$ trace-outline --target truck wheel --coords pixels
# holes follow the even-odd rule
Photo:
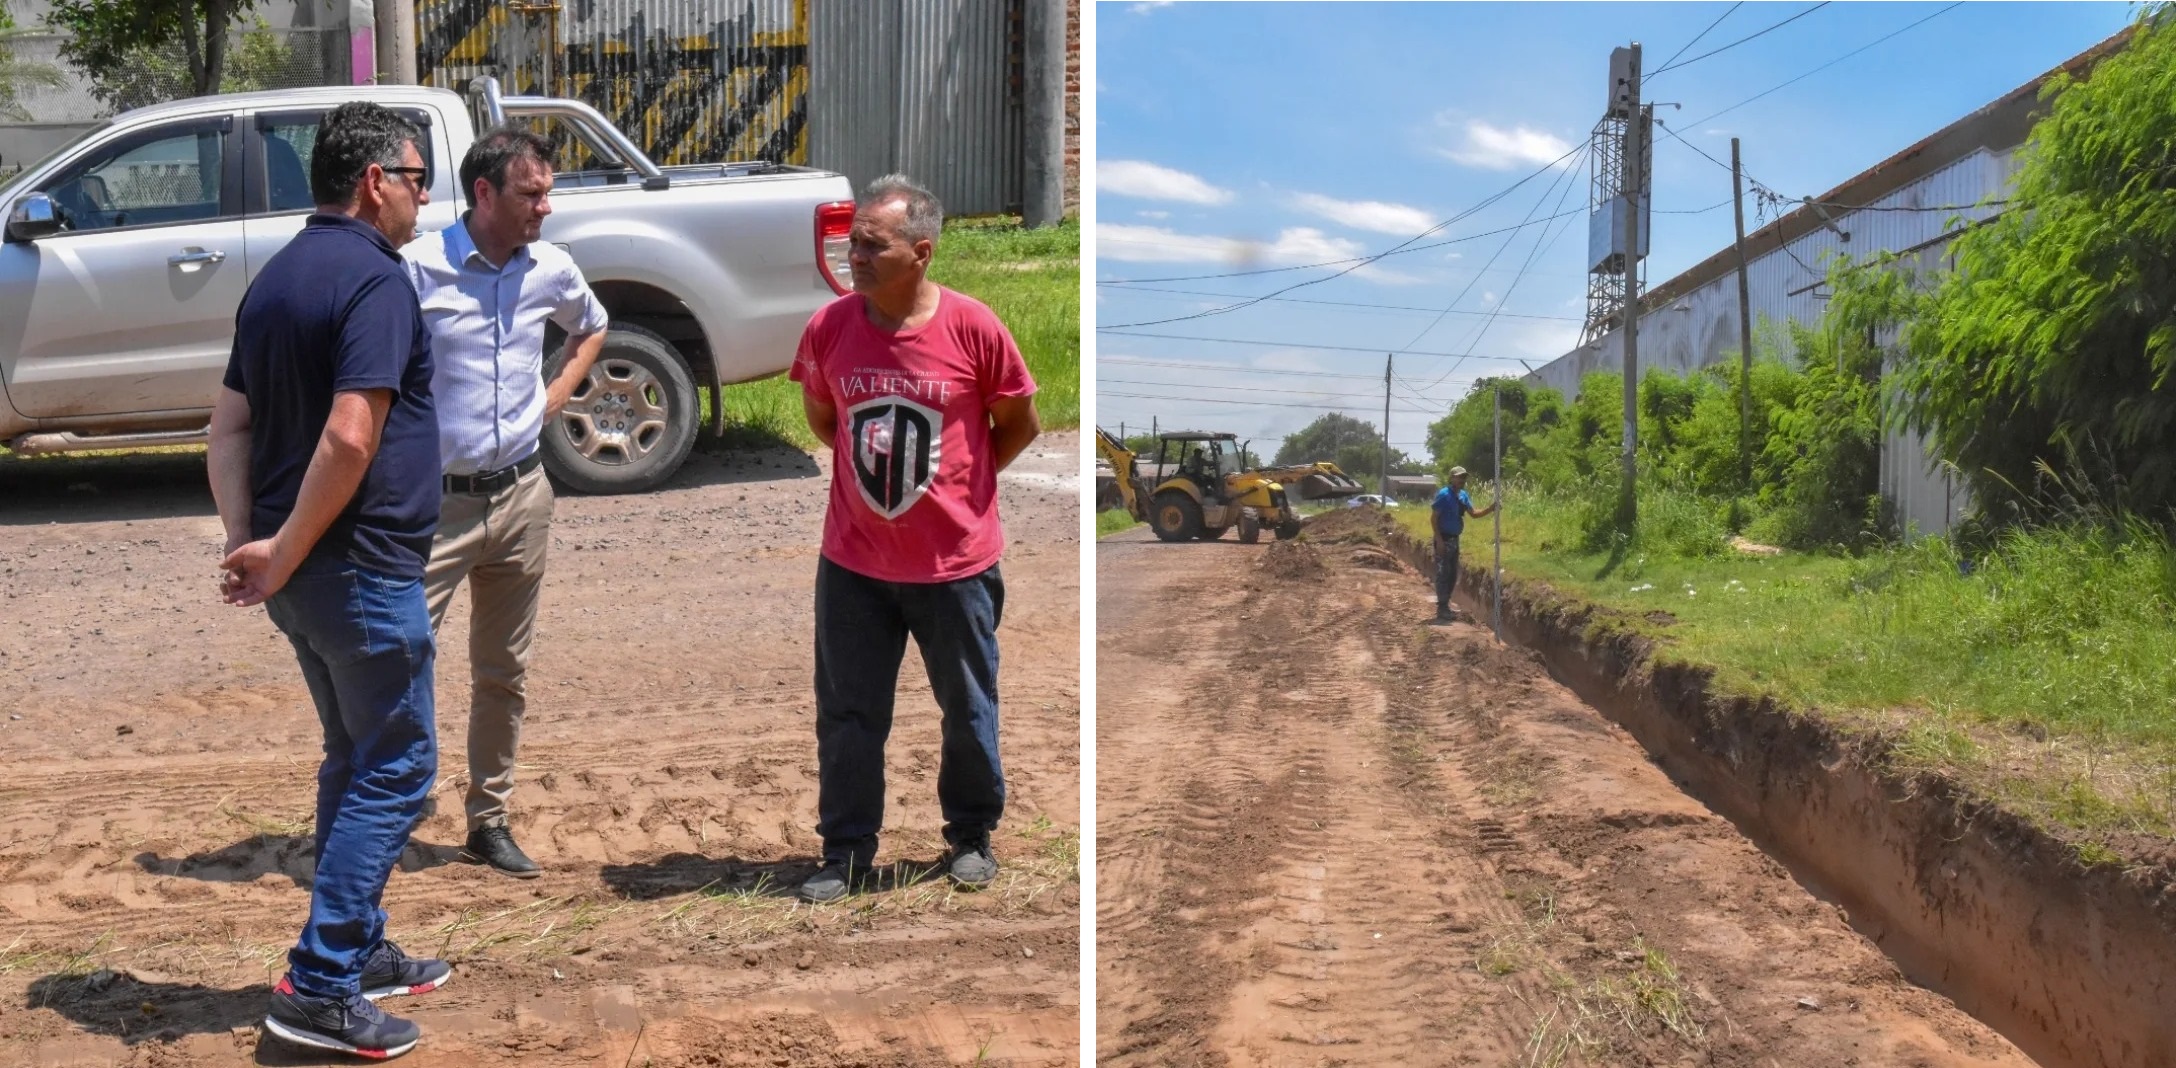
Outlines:
[[[1202,521],[1200,507],[1192,498],[1178,491],[1167,491],[1157,495],[1150,513],[1151,525],[1158,538],[1167,542],[1189,541],[1198,535]]]
[[[1261,531],[1260,522],[1254,516],[1243,514],[1238,523],[1238,538],[1240,542],[1247,544],[1254,544],[1258,542]]]
[[[673,347],[657,334],[637,326],[612,326],[600,356],[558,417],[546,423],[541,443],[545,467],[557,482],[584,494],[642,493],[660,485],[676,472],[692,449],[700,420],[700,399],[690,371]],[[546,363],[545,379],[552,380],[567,354],[564,344]]]

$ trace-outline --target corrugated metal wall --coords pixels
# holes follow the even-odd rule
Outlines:
[[[1017,72],[1021,8],[1017,0],[856,0],[852,3],[817,2],[810,31],[812,96],[809,163],[846,173],[858,187],[881,174],[900,171],[930,186],[951,214],[983,214],[1018,210],[1023,197],[1022,110]]]
[[[858,186],[883,173],[904,172],[930,186],[954,215],[1016,211],[1022,199],[1022,107],[1019,75],[1021,0],[589,0],[506,3],[499,0],[419,0],[418,67],[425,84],[454,88],[477,76],[496,75],[511,92],[574,96],[599,108],[662,164],[759,159],[818,166],[846,173]]]
[[[793,163],[807,162],[808,58],[807,35],[809,0],[577,0],[573,3],[503,3],[496,0],[419,0],[418,68],[424,84],[455,88],[477,76],[496,75],[510,92],[578,97],[601,110],[661,164],[760,159]]]
[[[1955,219],[1977,220],[2001,209],[1974,209],[1960,212],[1859,210],[1833,216],[1850,241],[1824,227],[1782,246],[1751,247],[1747,275],[1754,323],[1816,325],[1826,301],[1825,260],[1839,253],[1863,260],[1876,254],[1918,248],[1921,267],[1939,266],[1946,248],[1943,234],[1956,232]],[[1642,374],[1659,369],[1681,374],[1737,358],[1740,337],[1736,274],[1729,271],[1665,306],[1641,316],[1639,346]],[[1965,510],[1964,488],[1935,465],[1921,436],[1891,434],[1884,442],[1881,491],[1897,506],[1900,522],[1923,533],[1943,533]],[[1869,208],[1917,208],[1972,204],[2002,195],[2015,166],[2014,151],[1981,149],[1874,201]],[[1541,367],[1532,378],[1573,396],[1583,375],[1595,370],[1616,371],[1622,367],[1622,332],[1612,332]],[[1775,330],[1756,340],[1756,351],[1771,343],[1788,344],[1785,332]]]

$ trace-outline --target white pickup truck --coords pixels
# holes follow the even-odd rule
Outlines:
[[[452,225],[463,205],[455,172],[479,125],[509,118],[543,121],[563,145],[545,238],[569,251],[612,316],[608,343],[585,384],[544,435],[545,466],[561,484],[592,494],[645,491],[670,477],[691,450],[701,419],[699,388],[778,375],[790,365],[799,333],[814,310],[847,289],[846,238],[852,212],[850,182],[834,172],[762,162],[658,167],[597,111],[576,100],[500,96],[495,82],[481,78],[465,99],[452,91],[398,86],[292,90],[195,98],[131,111],[106,122],[0,187],[0,443],[24,454],[201,442],[231,345],[237,307],[255,274],[299,230],[312,210],[307,165],[319,121],[341,102],[365,98],[397,110],[423,126],[431,201],[418,225],[425,232]]]

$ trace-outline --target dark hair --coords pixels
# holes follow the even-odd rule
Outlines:
[[[894,173],[881,176],[864,187],[861,203],[872,206],[894,200],[901,202],[905,212],[905,221],[899,232],[910,241],[926,240],[935,243],[941,234],[944,216],[941,204],[934,194],[905,175]]]
[[[355,203],[358,187],[371,163],[387,169],[403,165],[403,145],[414,142],[420,146],[421,132],[415,124],[379,104],[357,101],[341,105],[328,114],[318,127],[310,163],[310,183],[314,203],[323,206],[346,206]]]
[[[462,193],[469,206],[476,207],[475,183],[480,178],[488,180],[493,191],[503,192],[510,164],[517,159],[532,159],[549,169],[554,147],[549,139],[526,128],[508,123],[491,128],[473,142],[464,157],[459,169]]]

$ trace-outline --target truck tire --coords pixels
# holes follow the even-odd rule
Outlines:
[[[1243,514],[1238,523],[1238,540],[1245,544],[1256,544],[1259,540],[1261,529],[1261,525],[1258,519],[1250,514]]]
[[[610,327],[604,347],[589,374],[557,418],[547,421],[541,440],[544,466],[557,483],[582,494],[643,493],[665,482],[680,468],[693,446],[700,422],[700,401],[691,371],[671,344],[658,335],[637,325]],[[546,362],[545,379],[552,380],[567,355],[564,343]]]
[[[1197,536],[1201,528],[1202,518],[1199,504],[1182,492],[1171,490],[1156,495],[1150,513],[1150,521],[1152,528],[1159,539],[1168,542],[1178,542],[1190,540]]]

